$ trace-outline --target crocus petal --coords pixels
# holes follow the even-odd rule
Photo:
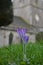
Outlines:
[[[29,39],[29,36],[24,36],[23,39],[24,42],[27,43]]]
[[[17,30],[17,34],[18,33],[21,38],[22,36],[22,31],[19,27]]]
[[[19,36],[23,37],[24,35],[25,37],[26,29],[22,28],[23,29],[19,28],[18,27],[17,32],[19,35]]]
[[[23,37],[26,33],[26,29],[24,27],[23,29],[21,29]]]

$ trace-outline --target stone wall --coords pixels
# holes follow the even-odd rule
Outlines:
[[[20,0],[22,1],[18,0],[14,0],[13,3],[13,12],[15,16],[19,16],[26,20],[27,23],[33,25],[37,27],[43,27],[43,0]],[[36,16],[36,14],[39,19],[38,22],[35,17]]]
[[[34,26],[42,28],[40,27],[43,27],[43,0],[37,0],[37,3],[36,0],[31,0],[32,8],[31,6],[32,12],[32,22]],[[37,19],[36,20],[36,18],[37,18]]]
[[[19,36],[17,33],[17,32],[10,31],[6,31],[2,30],[0,32],[0,47],[9,45],[9,36],[10,32],[12,32],[13,36],[13,40],[12,44],[22,43],[21,42]],[[32,34],[33,35],[27,34],[29,37],[29,41],[27,42],[35,42],[36,40],[35,41],[35,36],[36,35]]]
[[[31,14],[32,12],[30,4],[30,0],[21,0],[21,3],[20,0],[14,0],[13,3],[13,8],[14,16],[19,16],[26,20],[26,21],[28,24],[32,24],[32,15]]]

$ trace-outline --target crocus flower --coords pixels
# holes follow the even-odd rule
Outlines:
[[[22,36],[22,32],[20,28],[18,28],[17,30],[17,34],[18,33],[21,38]]]
[[[29,36],[24,36],[23,39],[24,43],[27,43],[29,39]]]
[[[20,37],[23,37],[26,33],[26,29],[22,28],[24,29],[18,28],[17,31]]]
[[[22,33],[22,34],[24,37],[26,33],[26,29],[22,28],[24,29],[21,29]]]
[[[18,27],[17,32],[22,40],[26,43],[28,42],[29,36],[25,36],[26,32],[26,29],[22,28],[23,29],[19,28]]]

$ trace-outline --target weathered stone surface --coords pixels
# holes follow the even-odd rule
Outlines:
[[[21,43],[20,37],[19,36],[17,32],[10,31],[5,31],[1,30],[0,33],[0,47],[9,45],[9,36],[10,32],[12,32],[13,36],[13,39],[12,44],[16,44]],[[30,35],[29,33],[27,34],[25,34],[29,36],[29,41],[27,42],[35,42],[35,35],[34,34]]]

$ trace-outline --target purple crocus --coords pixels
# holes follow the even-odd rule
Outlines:
[[[21,38],[22,37],[25,36],[26,32],[26,29],[22,28],[24,29],[19,28],[18,27],[17,32]]]
[[[29,36],[24,36],[23,39],[24,43],[27,43],[29,39]]]
[[[18,33],[20,37],[22,37],[22,33],[20,28],[18,28],[17,30],[17,34]]]
[[[24,28],[19,28],[18,27],[17,32],[19,35],[21,39],[22,37],[22,39],[26,44],[28,42],[29,36],[25,36],[26,32],[26,29]]]
[[[23,28],[20,30],[22,31],[22,35],[25,36],[26,32],[26,30],[27,29]]]

